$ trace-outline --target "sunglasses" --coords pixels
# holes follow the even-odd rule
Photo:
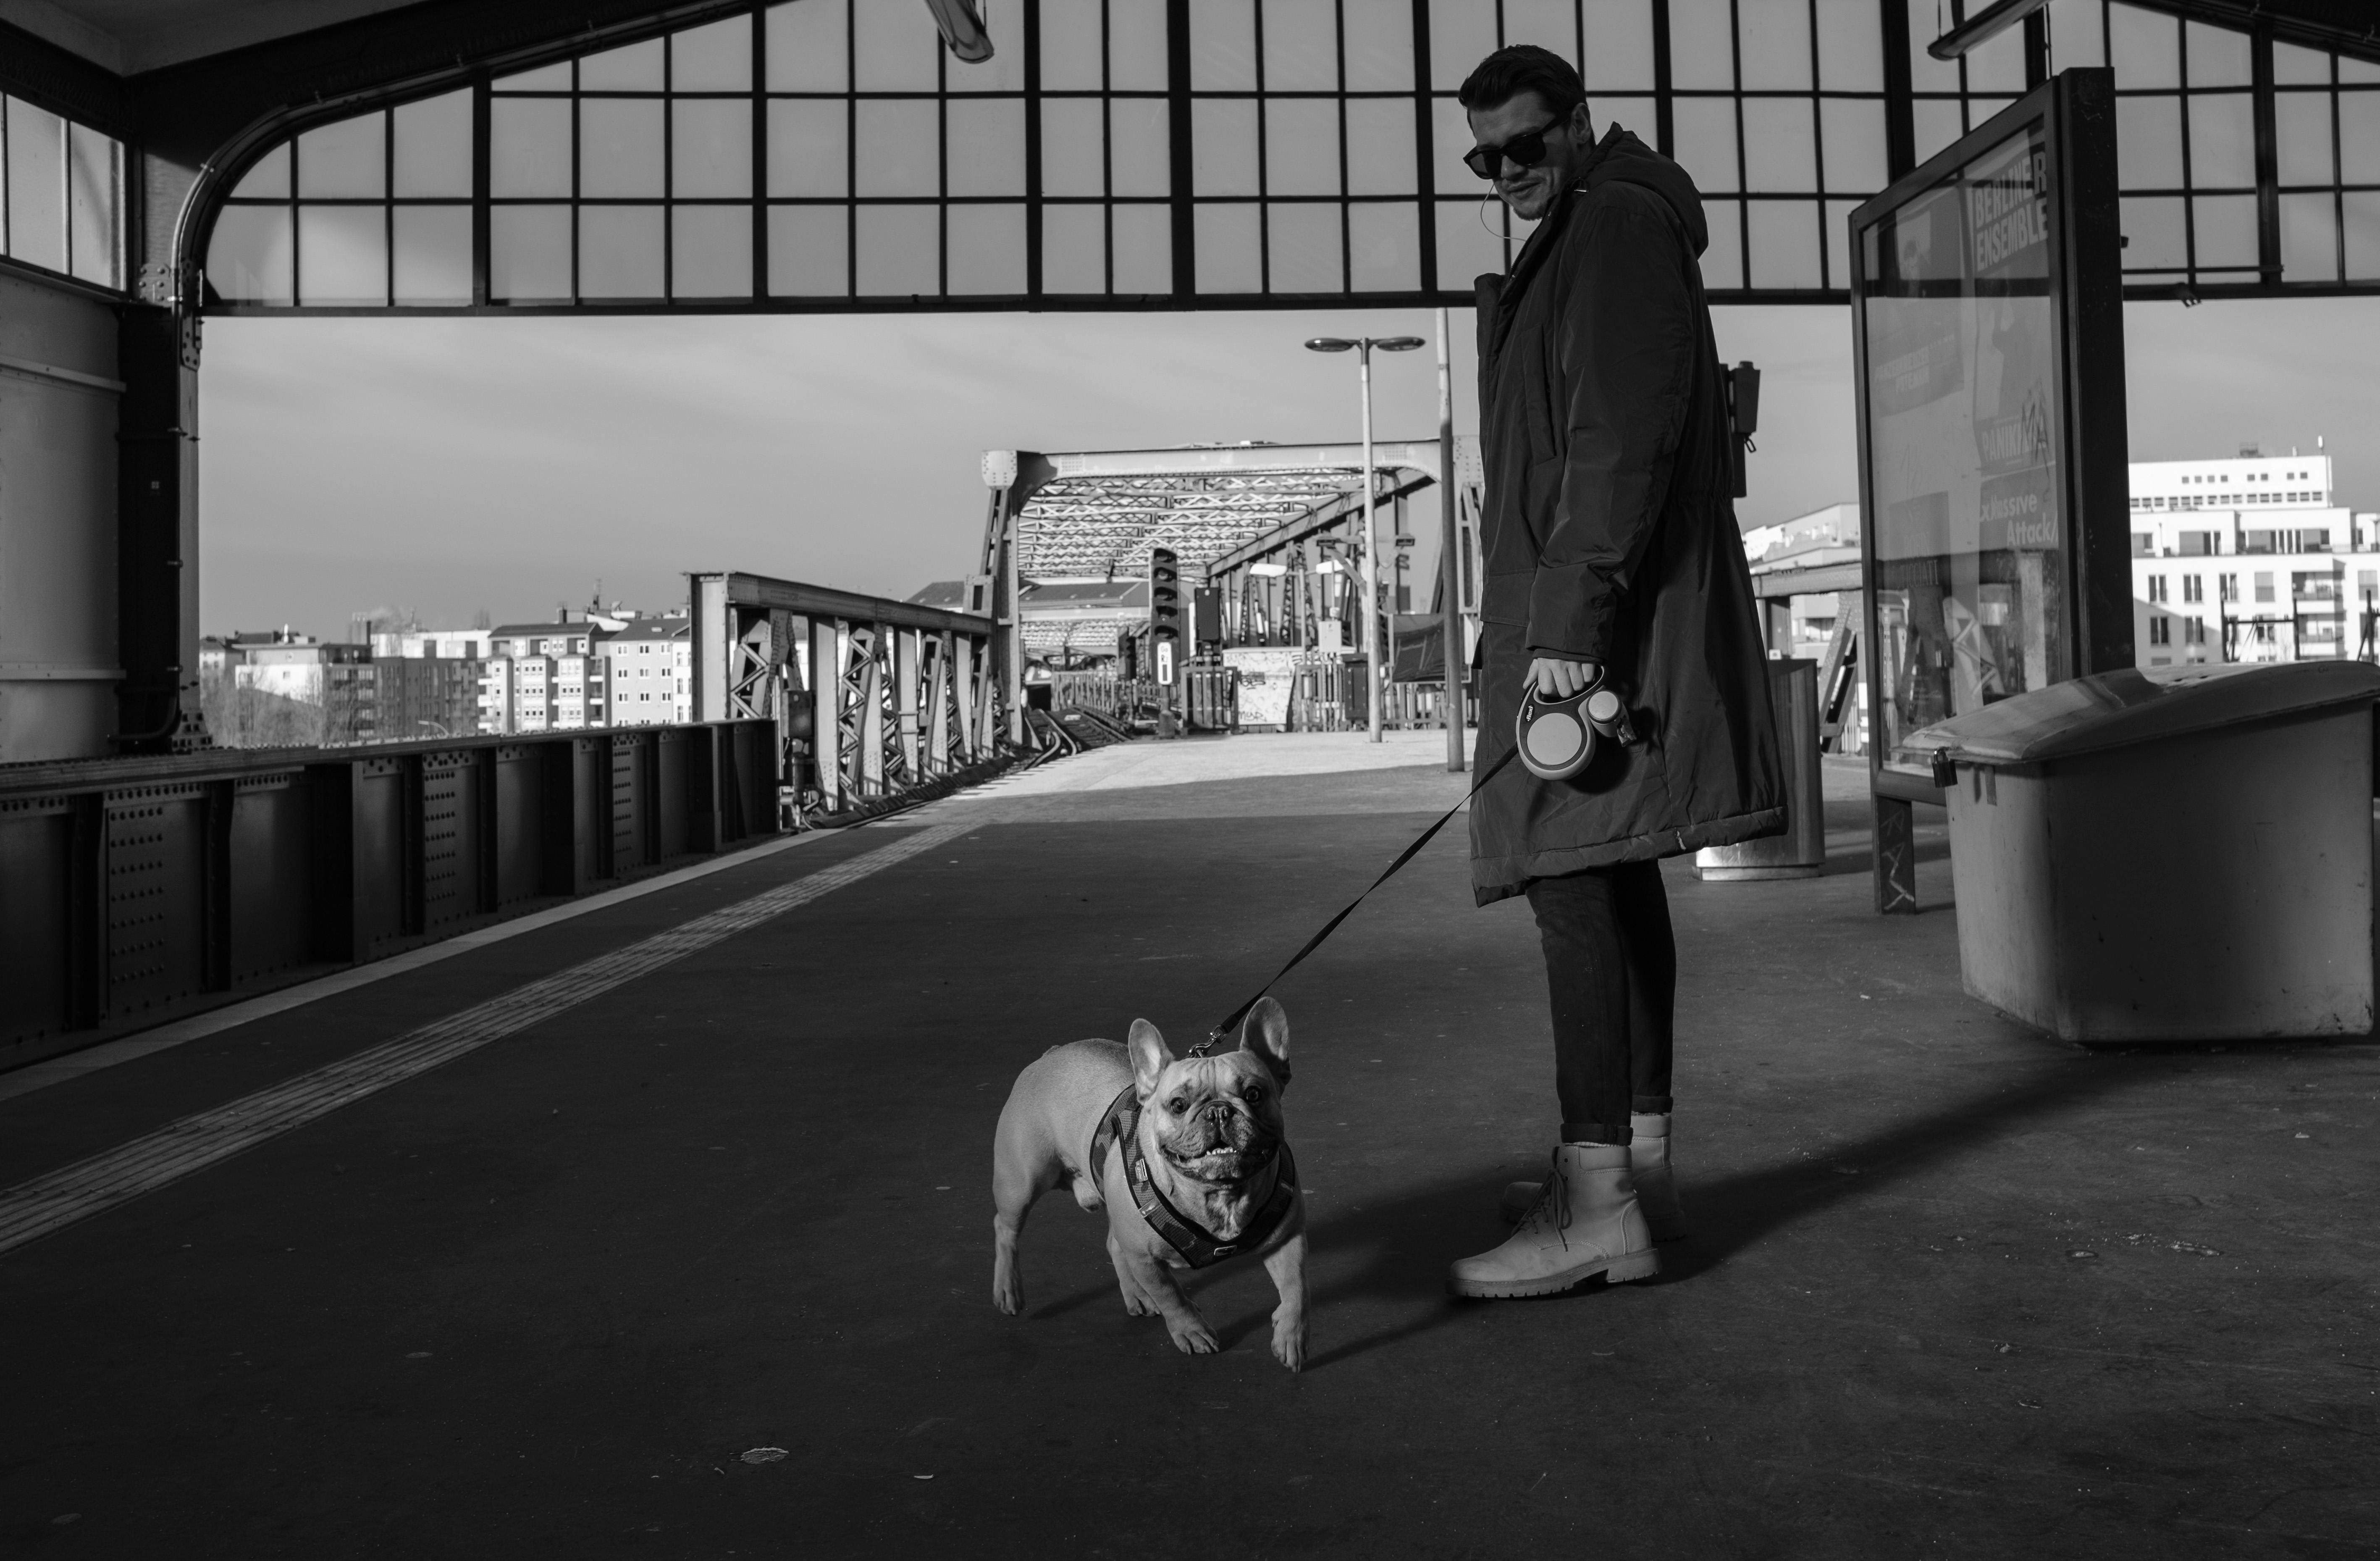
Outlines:
[[[1510,161],[1516,168],[1533,167],[1543,162],[1546,155],[1546,139],[1548,134],[1561,128],[1562,121],[1557,120],[1511,139],[1498,146],[1476,146],[1463,155],[1463,162],[1481,179],[1493,180],[1500,176],[1502,162]]]

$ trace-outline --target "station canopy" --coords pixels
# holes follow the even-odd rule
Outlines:
[[[225,104],[266,80],[280,96],[210,157],[184,222],[153,215],[207,307],[225,311],[1151,309],[1467,304],[1475,274],[1504,269],[1516,241],[1460,158],[1471,142],[1455,92],[1467,70],[1499,44],[1537,43],[1581,63],[1597,128],[1616,122],[1680,161],[1704,192],[1713,237],[1701,266],[1715,302],[1846,300],[1850,209],[2012,102],[2040,68],[2111,66],[2117,78],[2126,282],[2134,297],[2318,293],[2380,289],[2380,49],[2364,0],[2047,0],[2046,54],[2030,52],[2021,25],[1948,60],[1928,46],[1986,11],[1982,0],[994,0],[991,58],[966,65],[942,47],[925,0],[709,0],[643,9],[612,1],[532,44],[533,0],[506,0],[504,49],[461,27],[442,37],[419,6],[386,11],[364,0],[324,9],[336,25],[171,65],[152,77],[191,101]],[[191,2],[168,10],[182,27],[299,9]],[[103,0],[58,0],[58,9],[104,28],[140,10]]]

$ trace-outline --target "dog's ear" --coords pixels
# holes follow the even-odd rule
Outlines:
[[[1127,1046],[1137,1099],[1145,1102],[1152,1094],[1164,1069],[1175,1060],[1158,1029],[1148,1020],[1136,1018],[1131,1026]]]
[[[1292,1076],[1288,1059],[1289,1028],[1283,1007],[1269,994],[1257,1000],[1243,1024],[1241,1046],[1264,1062],[1280,1084],[1285,1088]]]

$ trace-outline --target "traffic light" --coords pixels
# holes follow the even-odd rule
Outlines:
[[[1172,550],[1160,547],[1151,549],[1149,567],[1149,674],[1159,684],[1170,687],[1177,682],[1184,628],[1184,604],[1182,600],[1177,555]]]
[[[1192,610],[1192,639],[1195,656],[1203,659],[1220,652],[1224,637],[1222,613],[1222,592],[1218,586],[1195,587],[1191,593]]]

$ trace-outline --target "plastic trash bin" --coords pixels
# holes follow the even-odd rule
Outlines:
[[[1824,873],[1826,861],[1816,661],[1806,658],[1779,658],[1767,662],[1769,690],[1785,770],[1788,825],[1785,833],[1730,846],[1702,848],[1694,858],[1693,872],[1700,880],[1718,882],[1817,877]]]
[[[1962,976],[1969,994],[2066,1040],[2088,1043],[2368,1033],[2373,1024],[2374,709],[2380,667],[2346,662],[2127,670],[2066,682],[2011,698],[1912,735],[1911,746],[1934,751],[1935,778],[1946,784]]]

